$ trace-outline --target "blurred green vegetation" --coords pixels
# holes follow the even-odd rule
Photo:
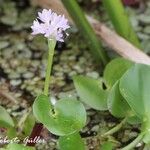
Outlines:
[[[72,17],[77,26],[82,33],[83,37],[84,35],[85,41],[89,46],[89,50],[90,48],[91,52],[95,58],[95,59],[99,61],[100,62],[101,60],[103,64],[106,64],[108,61],[108,59],[105,52],[102,47],[100,41],[98,41],[98,40],[95,33],[94,32],[91,26],[87,20],[83,12],[76,1],[77,0],[69,0],[71,1],[66,0],[62,0],[63,3],[67,9],[69,13]]]
[[[103,0],[103,3],[105,7],[106,11],[108,14],[111,20],[114,27],[118,34],[119,34],[126,39],[132,43],[139,48],[141,48],[141,46],[136,34],[131,24],[126,12],[122,3],[121,0]]]

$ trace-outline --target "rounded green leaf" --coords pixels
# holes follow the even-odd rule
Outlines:
[[[86,149],[85,146],[84,142],[79,133],[75,133],[67,136],[60,137],[58,141],[59,149],[62,150],[85,150]]]
[[[85,125],[86,121],[86,112],[84,107],[83,104],[76,100],[72,99],[63,99],[58,101],[54,106],[54,108],[53,109],[50,105],[50,102],[48,97],[42,94],[43,95],[38,96],[33,105],[33,112],[38,121],[39,121],[44,124],[47,129],[51,132],[56,135],[62,136],[66,135],[71,134],[80,130]]]
[[[7,113],[6,109],[1,106],[0,107],[0,126],[3,127],[10,128],[8,127],[13,127],[14,125],[14,123],[8,112]]]
[[[119,88],[119,81],[117,81],[113,86],[110,91],[109,94],[107,102],[109,111],[110,111],[113,116],[118,117],[120,118],[129,116],[131,112],[131,108],[130,107],[126,101],[120,93]]]
[[[143,118],[148,119],[150,119],[150,82],[150,66],[142,64],[135,64],[134,66],[127,71],[121,79],[120,82],[120,89],[121,93],[126,100],[130,106],[141,119],[143,120]]]
[[[107,110],[107,94],[108,94],[106,90],[103,90],[101,81],[99,80],[94,79],[89,77],[80,76],[76,76],[73,78],[75,87],[79,96],[83,102],[84,102],[93,108],[97,110]]]
[[[112,87],[115,82],[120,79],[125,72],[133,65],[133,62],[130,61],[123,58],[117,58],[113,60],[109,63],[108,64],[105,68],[104,73],[104,77],[106,84],[108,87]]]
[[[13,143],[11,144],[9,144],[6,149],[7,150],[35,150],[35,148],[34,147],[30,147],[19,144]]]

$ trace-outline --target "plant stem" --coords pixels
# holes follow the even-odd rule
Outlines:
[[[124,118],[118,125],[113,128],[102,135],[102,137],[103,137],[114,134],[116,132],[122,128],[122,127],[126,122],[127,118]]]
[[[52,65],[53,58],[55,45],[56,45],[56,41],[54,40],[49,40],[48,38],[48,49],[49,47],[48,54],[48,58],[46,72],[45,82],[44,86],[44,90],[43,94],[47,96],[48,96],[49,87],[50,81],[50,77]]]
[[[50,81],[50,77],[52,66],[54,51],[56,44],[56,40],[54,40],[48,39],[48,58],[46,70],[46,74],[44,88],[43,94],[47,96],[48,96]],[[43,124],[42,123],[38,123],[36,122],[33,128],[30,136],[29,137],[30,139],[34,139],[36,137],[40,136],[41,132],[43,128]],[[27,143],[27,146],[33,146],[37,143],[32,142],[31,143]]]
[[[123,148],[119,149],[122,150],[130,150],[134,148],[142,139],[144,135],[143,131],[142,133],[139,134],[137,138],[128,145]]]

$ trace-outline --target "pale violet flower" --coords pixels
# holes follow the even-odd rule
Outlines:
[[[55,39],[55,40],[63,42],[64,41],[63,37],[64,39],[64,34],[68,36],[68,35],[69,34],[65,33],[66,29],[70,28],[69,23],[68,25],[68,20],[63,16],[65,15],[60,16],[62,15],[57,15],[56,13],[52,12],[52,10],[51,9],[47,10],[48,9],[43,9],[41,13],[40,11],[38,14],[38,16],[36,20],[35,19],[32,26],[31,27],[32,31],[33,29],[32,35],[42,34],[46,37],[50,39]]]

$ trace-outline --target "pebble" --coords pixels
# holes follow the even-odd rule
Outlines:
[[[10,83],[12,86],[17,86],[21,84],[22,82],[20,79],[18,80],[11,80]]]
[[[29,79],[33,77],[34,77],[34,73],[32,72],[27,72],[23,74],[23,76],[25,79]]]
[[[0,50],[8,47],[9,46],[9,42],[5,41],[0,41]]]
[[[139,21],[145,24],[150,24],[150,15],[147,15],[147,16],[143,14],[141,16],[140,14],[138,18],[139,20]]]
[[[144,33],[149,34],[150,34],[150,26],[146,26],[143,31]]]
[[[144,40],[148,40],[149,39],[149,35],[142,33],[144,32],[140,32],[137,34],[139,38],[143,41]]]
[[[98,132],[99,128],[99,125],[96,125],[92,127],[91,131],[93,131]]]
[[[11,73],[7,76],[11,79],[16,79],[20,78],[20,74],[19,74],[16,72],[9,72]]]

